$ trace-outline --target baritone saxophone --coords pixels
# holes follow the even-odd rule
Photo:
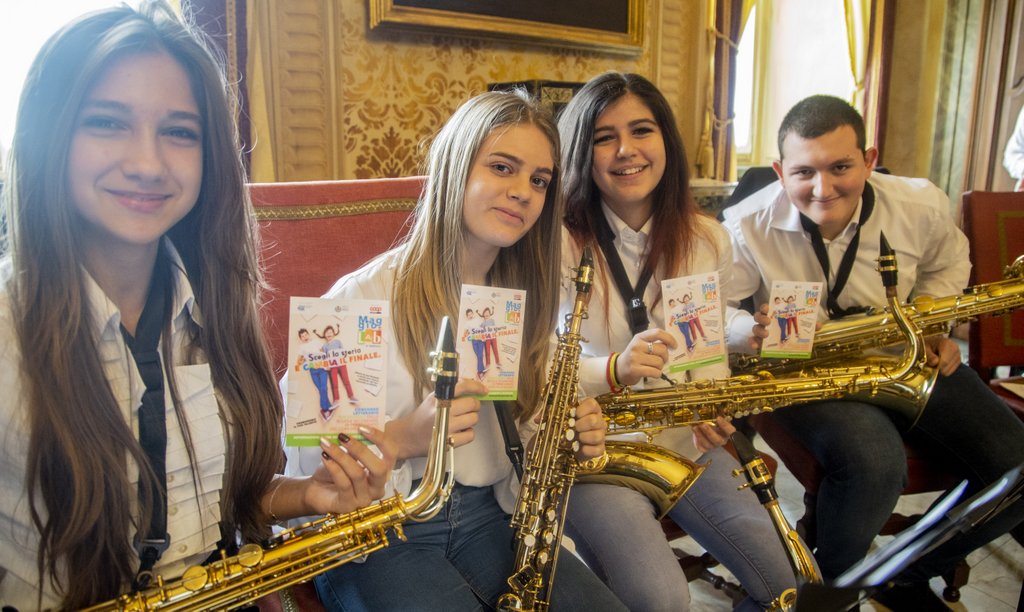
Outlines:
[[[321,573],[388,546],[389,529],[400,540],[406,540],[401,524],[406,520],[421,521],[434,517],[446,502],[453,483],[452,448],[447,439],[450,406],[458,376],[458,357],[449,320],[446,316],[442,321],[436,349],[432,353],[430,370],[437,404],[433,433],[422,480],[407,499],[397,494],[370,506],[345,514],[331,514],[276,535],[262,546],[250,543],[242,546],[238,555],[228,556],[223,553],[220,559],[206,565],[189,567],[179,579],[165,582],[161,576],[154,576],[155,586],[93,607],[88,610],[142,611],[147,610],[223,610],[237,608],[275,591],[304,582]]]
[[[780,376],[787,375],[814,364],[823,366],[845,360],[861,359],[865,351],[895,345],[905,340],[896,320],[894,307],[890,304],[883,312],[860,315],[825,322],[815,334],[813,354],[809,360],[781,359],[766,360],[752,355],[739,355],[733,365],[733,370],[740,373],[765,372]],[[976,319],[982,316],[996,316],[1010,313],[1024,305],[1024,254],[1003,269],[1003,280],[969,287],[959,294],[937,298],[926,296],[915,297],[911,302],[900,307],[908,319],[927,336],[948,334],[953,327]]]
[[[861,398],[896,411],[913,424],[920,415],[934,386],[937,370],[927,367],[924,336],[902,306],[896,293],[897,273],[894,252],[883,235],[878,268],[885,286],[892,320],[905,344],[902,356],[896,359],[889,357],[862,358],[842,366],[822,366],[811,363],[784,376],[763,370],[722,379],[693,381],[666,387],[635,391],[628,387],[619,393],[602,395],[597,398],[611,434],[643,432],[650,438],[662,430],[704,423],[712,424],[720,417],[732,419],[802,402],[841,398]]]

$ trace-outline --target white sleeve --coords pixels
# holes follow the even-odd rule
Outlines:
[[[925,234],[929,238],[923,256],[918,263],[917,276],[911,295],[927,295],[935,297],[949,296],[960,293],[968,284],[971,267],[969,255],[969,242],[948,213],[940,212],[950,210],[948,197],[939,187],[934,187],[935,197],[938,202],[936,208],[931,209],[930,219],[925,220],[930,226]]]
[[[727,343],[730,352],[750,353],[748,340],[752,335],[752,329],[755,323],[752,314],[738,308],[742,300],[755,294],[761,286],[761,277],[759,268],[744,240],[743,232],[738,219],[727,217],[723,224],[729,234],[731,240],[733,260],[732,265],[732,278],[728,293],[726,294],[728,307],[726,315]]]
[[[1016,179],[1024,179],[1024,108],[1022,108],[1016,122],[1015,127],[1008,141],[1004,152],[1003,161],[1003,165],[1012,177]]]

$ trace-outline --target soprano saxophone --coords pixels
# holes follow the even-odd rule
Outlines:
[[[509,592],[499,597],[498,610],[547,610],[550,604],[550,594],[562,538],[570,488],[577,473],[583,471],[598,472],[607,462],[607,454],[582,464],[574,457],[580,446],[574,429],[581,347],[580,327],[586,315],[593,278],[592,256],[588,247],[584,252],[575,276],[576,294],[572,313],[566,316],[566,328],[560,335],[544,392],[545,402],[540,419],[540,427],[526,458],[519,494],[511,522],[515,530],[516,552],[513,573],[508,579]]]
[[[453,483],[452,448],[447,439],[450,406],[458,376],[458,358],[449,321],[444,317],[436,348],[431,354],[432,364],[428,369],[434,382],[437,405],[434,427],[424,474],[419,486],[406,498],[396,494],[373,505],[345,514],[331,514],[276,535],[262,547],[256,544],[245,544],[235,556],[222,555],[220,559],[204,566],[190,566],[179,579],[165,582],[161,576],[154,576],[156,586],[133,594],[127,594],[87,610],[141,611],[146,610],[221,610],[237,608],[267,594],[304,582],[321,573],[388,546],[388,531],[392,530],[399,540],[406,540],[401,524],[406,520],[421,521],[434,517],[446,502]]]
[[[881,358],[873,359],[863,358],[851,365],[822,367],[811,365],[783,377],[764,371],[718,379],[694,381],[669,387],[635,391],[627,387],[621,393],[601,395],[597,398],[611,434],[642,432],[650,437],[664,429],[714,422],[720,416],[730,419],[803,402],[844,397],[870,398],[871,402],[886,406],[903,414],[913,424],[919,416],[934,385],[936,371],[926,366],[924,336],[901,306],[896,291],[897,275],[894,252],[883,236],[878,270],[886,287],[890,315],[905,344],[902,356],[897,360]]]

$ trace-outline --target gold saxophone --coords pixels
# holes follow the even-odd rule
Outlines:
[[[419,485],[406,499],[397,494],[378,503],[346,514],[331,514],[274,536],[262,547],[256,544],[245,544],[235,556],[222,555],[221,559],[206,565],[189,567],[178,580],[166,582],[159,575],[154,578],[156,586],[140,592],[123,595],[116,599],[88,609],[117,611],[227,609],[237,608],[267,594],[304,582],[321,573],[387,546],[389,528],[399,540],[406,540],[401,525],[405,520],[424,521],[435,515],[446,502],[453,483],[452,449],[447,440],[450,406],[458,376],[458,356],[454,348],[454,338],[449,321],[445,316],[429,370],[435,383],[437,409],[425,472]]]
[[[732,471],[734,476],[745,475],[747,482],[739,488],[750,487],[768,512],[795,574],[798,584],[807,583],[821,584],[823,580],[818,570],[811,553],[787,520],[780,507],[774,485],[774,480],[766,464],[756,452],[750,440],[743,434],[737,431],[731,436],[741,467]],[[790,611],[796,607],[797,589],[786,589],[772,603],[768,610]]]
[[[586,247],[576,272],[576,294],[572,313],[567,315],[565,329],[560,335],[544,392],[545,402],[541,415],[540,428],[526,457],[521,486],[511,523],[515,530],[516,552],[513,574],[508,578],[509,592],[501,596],[497,606],[499,610],[544,611],[550,607],[550,596],[563,530],[570,489],[577,475],[602,473],[619,477],[637,478],[659,490],[663,496],[675,500],[692,484],[703,468],[666,449],[622,442],[606,442],[606,453],[600,457],[581,463],[574,457],[579,445],[574,427],[581,348],[580,326],[585,317],[592,284],[593,264],[590,249]]]
[[[730,419],[803,402],[844,397],[870,398],[872,403],[884,405],[902,413],[914,423],[926,403],[935,381],[936,371],[926,367],[924,336],[900,305],[896,290],[895,255],[883,236],[879,267],[886,288],[890,317],[906,345],[900,359],[884,358],[861,359],[854,365],[840,367],[808,365],[783,377],[767,371],[759,371],[718,380],[704,380],[681,383],[671,387],[635,391],[627,387],[621,393],[601,395],[597,398],[611,434],[642,432],[650,437],[664,429],[716,422],[718,416]]]
[[[788,359],[766,360],[750,355],[739,355],[733,365],[733,372],[744,373],[758,371],[781,376],[805,368],[810,364],[819,365],[852,359],[858,360],[868,350],[898,344],[906,340],[895,321],[894,308],[892,304],[882,312],[851,317],[827,322],[815,333],[813,354],[810,360],[794,360]],[[1003,269],[1004,280],[969,287],[960,294],[939,298],[918,295],[911,303],[900,307],[908,319],[927,336],[949,333],[952,327],[986,315],[995,316],[1011,312],[1024,306],[1024,254]]]

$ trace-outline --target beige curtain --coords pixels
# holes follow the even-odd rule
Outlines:
[[[710,65],[704,117],[696,164],[699,177],[732,182],[736,180],[736,161],[732,122],[733,118],[733,98],[735,86],[735,63],[739,34],[749,12],[757,0],[709,0],[707,32],[706,41]]]
[[[888,80],[886,67],[891,50],[885,35],[886,29],[891,29],[892,14],[892,0],[844,0],[844,8],[851,73],[854,80],[854,87],[849,100],[865,117],[868,145],[880,146],[885,123],[885,111],[882,102],[887,90]]]
[[[863,114],[864,110],[865,78],[868,66],[869,26],[873,0],[844,0],[844,7],[850,68],[854,83],[849,102]]]
[[[250,120],[250,141],[252,145],[250,160],[250,181],[255,182],[278,182],[272,135],[275,123],[273,113],[274,105],[271,98],[273,75],[269,69],[271,65],[269,36],[271,13],[270,1],[248,3],[247,20],[247,33],[248,53],[247,70]]]

